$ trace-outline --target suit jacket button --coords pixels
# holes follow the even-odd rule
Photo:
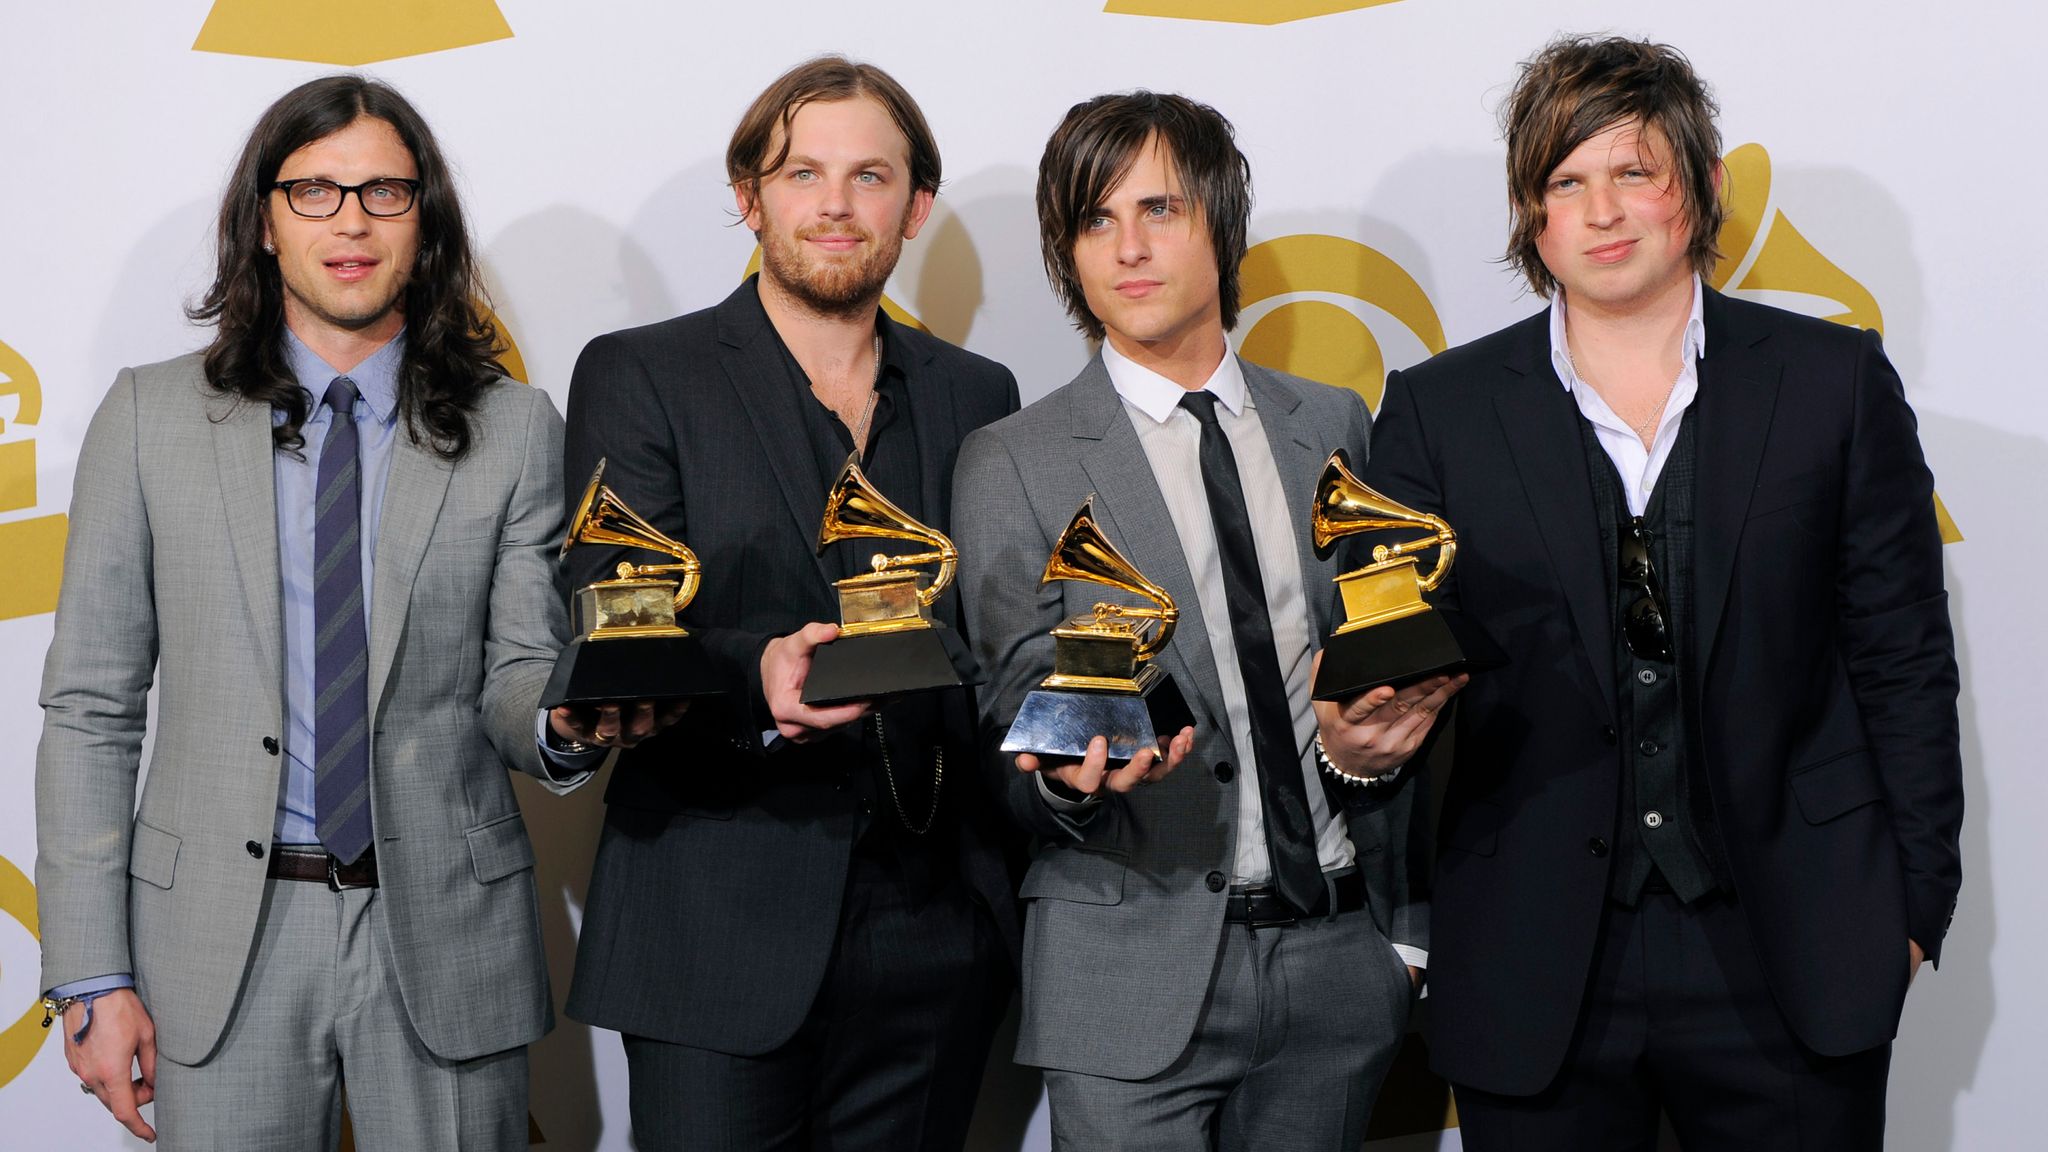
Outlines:
[[[1222,783],[1229,783],[1234,777],[1234,768],[1227,760],[1216,763],[1213,770],[1216,780]]]
[[[279,741],[273,736],[267,736],[262,739],[262,746],[267,753],[273,756],[278,755],[280,748]]]
[[[1616,729],[1611,726],[1604,726],[1601,730],[1601,737],[1604,742],[1609,745],[1614,745],[1618,743],[1618,734]]]
[[[244,845],[251,858],[260,859],[264,857],[265,851],[263,845],[255,840],[250,840]]]
[[[1226,886],[1226,879],[1220,871],[1211,871],[1206,878],[1206,885],[1211,892],[1222,892]]]
[[[1587,849],[1589,854],[1597,858],[1603,858],[1608,855],[1609,847],[1605,839],[1594,837],[1587,840]]]

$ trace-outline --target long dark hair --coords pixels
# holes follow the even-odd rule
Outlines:
[[[1074,262],[1074,247],[1086,223],[1125,178],[1145,144],[1156,139],[1170,154],[1184,195],[1207,229],[1217,261],[1220,312],[1224,330],[1234,329],[1240,306],[1239,268],[1246,250],[1252,194],[1249,164],[1236,145],[1233,125],[1214,108],[1180,95],[1139,91],[1099,96],[1071,107],[1048,141],[1038,168],[1036,195],[1042,256],[1052,286],[1080,331],[1100,341],[1106,328],[1088,307]]]
[[[502,347],[484,309],[485,294],[449,168],[425,121],[403,96],[386,84],[356,75],[335,75],[304,83],[273,102],[255,125],[232,172],[218,217],[216,279],[187,314],[194,321],[214,324],[216,334],[204,353],[204,372],[212,387],[285,413],[272,435],[277,450],[296,452],[304,443],[300,430],[309,414],[309,396],[293,376],[282,343],[284,311],[281,277],[275,258],[263,252],[265,213],[273,183],[287,156],[366,117],[390,124],[414,158],[419,181],[419,250],[403,295],[406,341],[397,397],[412,440],[450,461],[460,460],[471,444],[470,414],[482,389],[506,372],[498,359]]]

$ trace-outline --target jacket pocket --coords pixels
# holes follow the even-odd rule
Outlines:
[[[1121,903],[1128,861],[1124,853],[1077,846],[1050,850],[1041,855],[1029,869],[1019,889],[1020,899],[1056,899],[1095,905],[1115,905]]]
[[[1790,784],[1801,812],[1808,823],[1819,825],[1882,798],[1882,788],[1867,748],[1857,748],[1797,769],[1791,778]]]
[[[478,881],[486,884],[523,870],[533,869],[535,862],[533,850],[519,814],[516,812],[467,831],[465,835]]]
[[[133,827],[130,859],[128,869],[130,875],[156,887],[169,890],[173,885],[176,861],[181,845],[181,838],[137,819]]]

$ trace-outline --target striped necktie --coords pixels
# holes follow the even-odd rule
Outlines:
[[[321,844],[343,863],[353,863],[371,843],[371,823],[368,788],[367,650],[361,563],[359,438],[352,410],[358,394],[355,383],[344,375],[331,382],[322,401],[332,409],[333,419],[319,458],[315,504],[314,597],[315,643],[315,812]]]

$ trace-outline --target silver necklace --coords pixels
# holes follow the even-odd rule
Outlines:
[[[874,372],[869,395],[862,416],[853,431],[852,437],[857,451],[865,453],[867,431],[878,401],[879,380],[882,370],[883,338],[878,331],[873,340]]]
[[[1643,421],[1630,424],[1639,439],[1649,435],[1651,427],[1657,423],[1675,390],[1676,384],[1683,373],[1682,368],[1680,373],[1674,376],[1665,394],[1650,411]],[[1567,350],[1566,357],[1575,375],[1598,392],[1600,387],[1577,367],[1575,360]]]

